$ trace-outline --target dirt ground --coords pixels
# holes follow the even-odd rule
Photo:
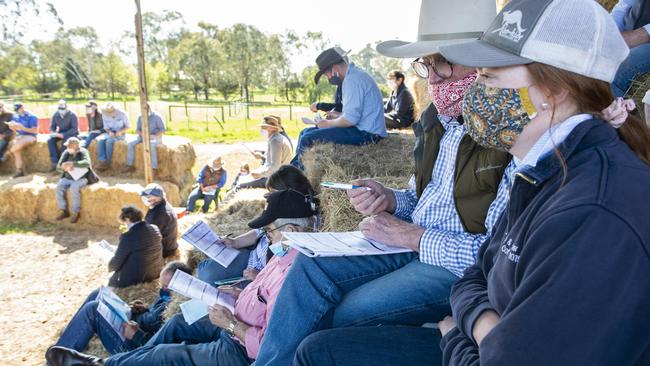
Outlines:
[[[2,365],[44,365],[44,351],[56,340],[59,333],[71,318],[90,291],[107,282],[107,274],[106,263],[90,249],[103,239],[116,243],[119,234],[117,230],[78,230],[53,226],[37,225],[30,232],[0,235],[0,250],[3,254],[0,258],[0,270],[2,274],[0,285],[0,327],[2,335],[0,339],[0,358]]]

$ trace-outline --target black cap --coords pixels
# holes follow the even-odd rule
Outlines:
[[[343,62],[347,62],[347,56],[346,56],[349,51],[344,51],[339,47],[332,47],[322,52],[316,59],[316,63],[319,69],[314,78],[314,81],[317,85],[322,74],[326,71],[332,66],[338,63]]]
[[[17,112],[18,112],[19,109],[23,107],[23,104],[21,103],[15,103],[14,106],[14,111]]]
[[[262,214],[248,223],[249,227],[254,229],[261,228],[270,224],[278,219],[301,218],[309,218],[315,214],[311,204],[312,200],[311,197],[302,194],[294,190],[284,190],[271,193],[267,198],[267,207]]]

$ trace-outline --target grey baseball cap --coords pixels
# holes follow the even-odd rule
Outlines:
[[[609,13],[594,0],[512,0],[500,12],[480,39],[460,44],[440,46],[440,52],[445,58],[454,63],[472,67],[501,67],[526,64],[538,62],[599,80],[612,81],[620,65],[628,55],[629,50]]]

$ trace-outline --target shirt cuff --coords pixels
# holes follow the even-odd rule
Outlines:
[[[492,306],[489,302],[485,301],[475,306],[470,312],[465,315],[463,320],[463,324],[457,324],[457,326],[462,327],[464,335],[476,343],[477,343],[473,336],[473,329],[475,324],[477,320],[484,311],[491,310],[496,312]]]
[[[395,196],[396,204],[394,215],[403,218],[409,218],[411,213],[411,206],[408,193],[404,190],[400,190],[392,189]]]

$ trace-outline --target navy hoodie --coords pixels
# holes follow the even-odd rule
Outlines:
[[[612,127],[599,120],[590,120],[579,124],[559,147],[567,163],[567,174],[562,186],[563,174],[559,159],[552,154],[516,176],[507,208],[497,223],[492,239],[481,248],[476,264],[467,269],[463,277],[452,289],[451,302],[457,327],[448,333],[441,342],[445,365],[554,365],[650,365],[650,185],[650,168],[637,158]],[[482,311],[495,310],[501,317],[500,323],[484,338],[479,350],[472,337],[472,327]]]

